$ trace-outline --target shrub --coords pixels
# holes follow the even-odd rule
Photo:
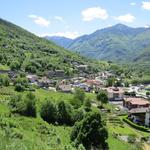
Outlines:
[[[5,75],[1,74],[0,74],[0,86],[3,86],[1,85],[5,86],[9,86],[10,82],[10,77],[9,79],[8,75],[3,74]]]
[[[24,91],[25,87],[24,89],[24,86],[18,83],[15,85],[15,91],[20,92]]]
[[[27,116],[36,117],[36,100],[35,96],[31,93],[28,93],[24,99],[22,96],[23,95],[17,95],[12,97],[9,103],[10,109],[11,107],[11,112],[16,113],[18,113],[22,115]]]
[[[128,141],[129,143],[133,143],[137,140],[136,139],[134,135],[129,135],[128,137]]]
[[[80,107],[83,103],[85,99],[85,93],[83,89],[77,88],[75,90],[74,96],[74,100],[77,101],[78,105],[80,105]]]
[[[42,105],[41,106],[40,114],[43,119],[44,120],[48,122],[49,123],[55,123],[57,118],[56,119],[57,112],[56,107],[51,101],[46,99]]]
[[[127,119],[127,117],[126,117],[122,119],[124,120],[123,121],[127,123],[134,128],[135,128],[142,131],[148,132],[149,129],[143,126],[140,126]]]

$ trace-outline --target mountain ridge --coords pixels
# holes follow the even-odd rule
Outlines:
[[[84,35],[75,39],[70,43],[68,45],[65,45],[65,48],[70,49],[68,50],[79,52],[81,55],[102,60],[107,60],[123,62],[127,60],[128,61],[133,61],[135,53],[137,53],[137,55],[141,53],[140,51],[141,51],[150,45],[150,28],[139,27],[135,28],[126,26],[127,25],[120,24],[116,24],[116,25],[102,29],[96,31],[91,34],[88,35]]]

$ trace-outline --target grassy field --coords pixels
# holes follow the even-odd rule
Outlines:
[[[72,150],[74,149],[70,143],[70,137],[71,127],[59,126],[50,125],[41,119],[39,116],[36,118],[25,117],[17,115],[12,115],[8,117],[10,113],[9,109],[7,105],[7,98],[9,98],[9,92],[11,95],[19,93],[14,91],[14,87],[11,86],[1,89],[0,98],[0,120],[1,118],[0,125],[2,121],[5,127],[0,129],[0,134],[1,138],[0,143],[0,149],[7,150],[43,150]],[[137,150],[134,144],[130,144],[122,141],[116,138],[114,138],[113,133],[116,133],[122,135],[134,135],[137,137],[148,136],[148,133],[138,131],[132,128],[126,124],[122,121],[122,117],[116,116],[114,117],[115,110],[114,112],[115,105],[109,104],[104,106],[110,109],[112,113],[108,114],[101,114],[106,121],[109,134],[108,142],[110,150]],[[43,102],[46,98],[56,102],[62,100],[67,102],[74,97],[73,95],[59,92],[54,92],[42,89],[36,89],[34,93],[38,99],[37,103],[39,108],[40,103]],[[87,93],[85,98],[95,99],[97,95],[93,94]],[[26,95],[27,91],[25,92],[21,92],[22,95]],[[5,95],[2,93],[7,93]]]
[[[136,148],[134,146],[130,144],[119,140],[115,138],[110,134],[109,135],[108,141],[110,150],[137,150],[133,148]]]

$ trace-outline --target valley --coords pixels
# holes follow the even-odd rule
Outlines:
[[[94,150],[146,150],[150,148],[150,69],[149,71],[150,63],[150,43],[149,28],[132,28],[122,24],[118,24],[114,26],[99,30],[89,35],[84,35],[73,40],[65,37],[39,37],[20,27],[6,20],[0,19],[0,138],[0,150]]]

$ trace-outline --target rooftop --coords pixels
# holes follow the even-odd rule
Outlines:
[[[145,105],[149,104],[150,105],[149,101],[146,100],[142,98],[138,98],[134,97],[132,98],[126,98],[125,101],[128,102],[129,102],[133,105]]]
[[[108,87],[107,90],[107,92],[112,93],[123,93],[124,92],[122,88],[118,87]]]
[[[129,113],[133,113],[131,114],[136,113],[143,113],[150,112],[150,107],[146,108],[135,108],[130,110]]]

